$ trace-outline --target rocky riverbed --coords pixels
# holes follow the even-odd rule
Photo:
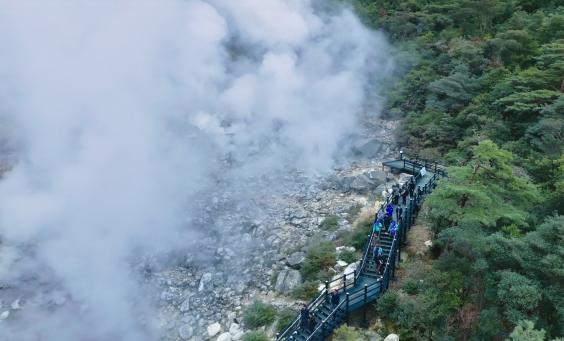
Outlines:
[[[391,157],[395,153],[391,138],[394,122],[382,122],[366,127],[371,130],[368,138],[359,138],[353,147],[357,158],[328,173],[314,174],[295,170],[273,177],[267,175],[255,176],[236,186],[233,178],[218,176],[214,191],[203,194],[198,202],[193,203],[200,214],[189,218],[187,224],[198,226],[201,232],[186,248],[160,254],[143,255],[132,260],[132,269],[147,290],[148,305],[158,306],[157,332],[162,340],[197,340],[216,339],[224,341],[240,339],[244,331],[240,321],[244,306],[257,297],[281,307],[297,308],[299,302],[290,299],[285,295],[302,280],[295,268],[303,260],[305,248],[312,237],[334,240],[338,234],[352,229],[354,219],[363,212],[374,212],[375,205],[391,176],[383,171],[381,161]],[[47,270],[13,276],[6,274],[14,262],[22,262],[33,253],[33,247],[0,244],[0,328],[6,328],[28,309],[62,309],[75,305],[78,310],[82,309],[64,289],[64,284],[55,282]],[[337,217],[337,228],[329,231],[321,227],[326,217]],[[146,316],[140,314],[140,326],[147,325]],[[342,262],[335,267],[341,271],[348,265]]]

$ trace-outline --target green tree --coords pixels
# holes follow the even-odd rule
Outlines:
[[[534,323],[530,321],[525,320],[520,322],[518,324],[510,335],[510,341],[545,341],[545,331],[541,329],[542,330],[534,330]]]

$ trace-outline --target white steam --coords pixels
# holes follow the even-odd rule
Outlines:
[[[134,251],[168,250],[186,245],[205,232],[185,223],[193,212],[192,198],[213,184],[211,175],[223,169],[220,160],[233,160],[234,174],[251,176],[283,170],[289,165],[320,171],[330,166],[340,141],[356,130],[367,96],[390,67],[384,38],[365,29],[350,11],[342,8],[329,14],[319,14],[311,0],[234,0],[90,1],[86,0],[22,1],[0,0],[0,115],[18,129],[19,162],[0,182],[0,235],[3,243],[26,245],[69,294],[75,306],[48,313],[30,308],[20,316],[22,323],[16,328],[8,327],[9,320],[0,325],[0,332],[15,340],[140,340],[157,338],[149,315],[142,322],[138,311],[150,311],[137,299],[142,292],[126,262]],[[14,281],[36,267],[20,260],[8,274],[1,272],[0,282]]]

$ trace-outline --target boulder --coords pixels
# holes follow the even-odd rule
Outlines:
[[[235,323],[231,323],[230,327],[229,328],[229,333],[233,335],[235,335],[239,333],[240,332],[240,328],[239,324]]]
[[[376,139],[371,138],[369,139],[364,139],[357,142],[355,144],[353,147],[354,152],[368,158],[373,158],[381,156],[382,148],[382,143]]]
[[[390,334],[383,340],[386,341],[399,341],[399,336],[396,334]]]
[[[8,318],[10,314],[10,311],[8,310],[5,311],[0,314],[0,320],[4,320]]]
[[[368,192],[379,185],[377,183],[369,178],[366,174],[362,174],[353,178],[353,180],[350,185],[350,189],[356,192],[360,193],[364,193]]]
[[[344,192],[353,191],[359,193],[367,193],[372,191],[386,181],[386,175],[380,172],[372,171],[357,175],[344,176],[336,180],[336,188]]]
[[[216,335],[220,332],[221,328],[221,326],[220,324],[216,322],[207,326],[207,330],[209,338],[210,337],[212,337]]]
[[[301,284],[302,278],[300,272],[296,270],[290,269],[282,270],[279,274],[275,286],[275,290],[281,293],[288,293]]]
[[[180,327],[178,331],[179,333],[179,335],[182,340],[186,340],[190,339],[193,335],[193,328],[189,325],[184,325]]]
[[[300,268],[301,265],[305,259],[305,253],[303,252],[295,252],[291,254],[291,255],[287,257],[286,261],[287,265],[291,267],[296,269]]]
[[[198,291],[207,291],[211,289],[213,285],[212,280],[212,274],[210,273],[207,273],[203,274],[200,280]]]
[[[220,334],[218,338],[217,337],[217,341],[232,341],[232,337],[230,333],[229,332],[225,332],[225,333]]]

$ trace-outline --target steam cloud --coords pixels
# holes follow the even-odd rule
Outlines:
[[[186,222],[196,211],[191,202],[214,183],[214,177],[221,173],[233,179],[283,172],[289,165],[316,171],[329,169],[341,140],[356,130],[365,106],[368,92],[377,90],[378,80],[391,69],[387,45],[381,36],[365,29],[349,9],[339,8],[322,9],[312,0],[263,0],[63,1],[0,1],[0,116],[17,130],[18,162],[0,183],[0,236],[4,245],[17,245],[30,253],[0,273],[0,283],[12,283],[40,290],[32,295],[51,295],[54,289],[43,288],[43,278],[56,278],[57,287],[70,294],[69,305],[49,311],[34,309],[31,301],[18,320],[0,322],[0,334],[11,340],[152,340],[159,337],[147,304],[138,298],[144,293],[129,269],[128,258],[137,253],[181,248],[207,232]]]

